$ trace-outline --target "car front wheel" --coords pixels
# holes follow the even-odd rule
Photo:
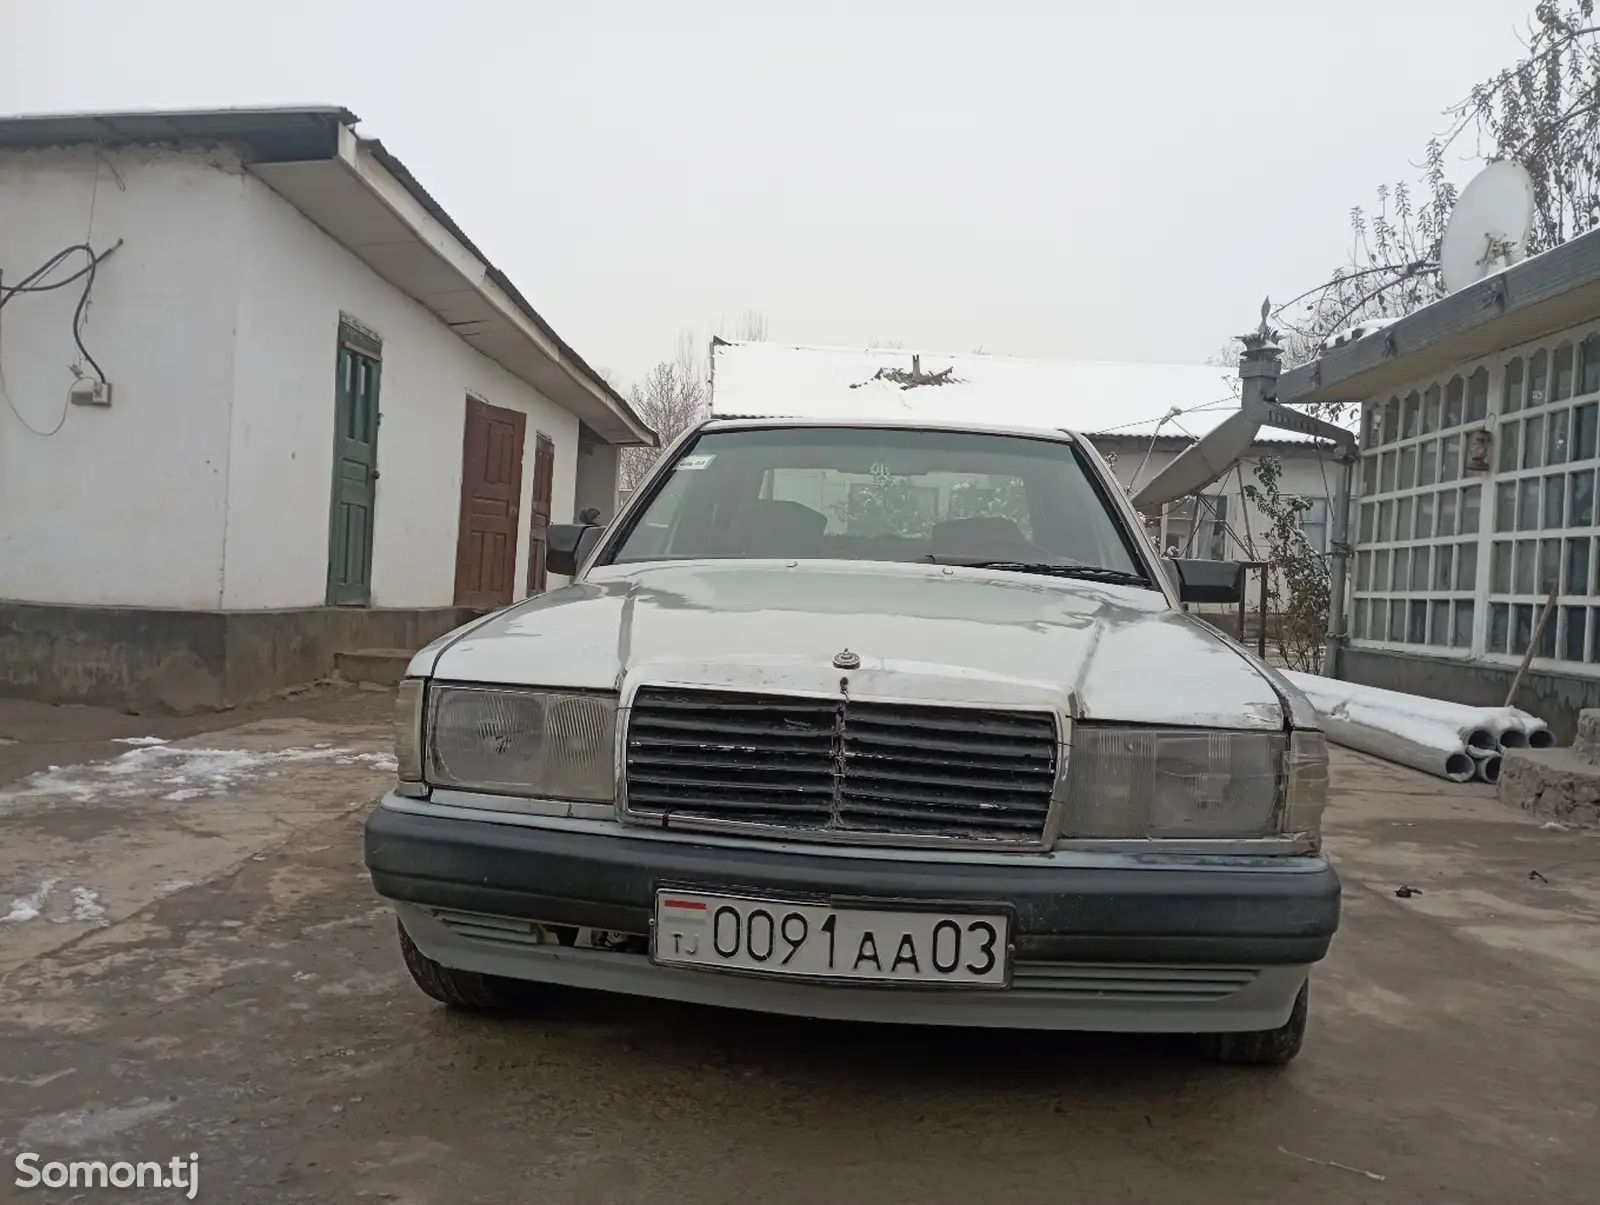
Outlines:
[[[527,999],[526,985],[515,980],[447,967],[427,957],[415,944],[401,923],[397,922],[401,949],[405,965],[417,987],[431,998],[454,1008],[477,1011],[503,1009],[515,1006]]]
[[[1201,1047],[1205,1056],[1216,1061],[1244,1065],[1282,1066],[1293,1060],[1302,1048],[1308,1017],[1309,980],[1300,989],[1288,1019],[1283,1026],[1269,1030],[1206,1034],[1201,1037]]]

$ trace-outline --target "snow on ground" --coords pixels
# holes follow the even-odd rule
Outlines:
[[[126,738],[122,743],[136,743],[136,747],[110,760],[64,767],[54,766],[25,778],[10,790],[0,791],[0,808],[23,799],[57,797],[83,802],[158,794],[163,800],[177,802],[222,794],[244,779],[259,776],[276,777],[280,766],[327,760],[342,765],[365,765],[392,774],[398,767],[392,754],[360,752],[329,744],[269,751],[217,748],[188,748],[154,742],[158,738]]]
[[[144,736],[142,737],[135,737],[113,738],[113,743],[135,746],[154,746],[168,744],[167,739],[153,736]]]
[[[10,911],[0,922],[18,923],[38,918],[41,914],[44,905],[59,880],[53,878],[44,880],[33,894],[14,899]]]

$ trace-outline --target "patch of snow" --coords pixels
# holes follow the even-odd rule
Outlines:
[[[9,914],[0,918],[0,922],[18,923],[38,918],[41,914],[44,903],[56,886],[58,879],[51,878],[42,881],[38,889],[31,895],[14,899]]]
[[[186,889],[195,885],[194,881],[183,879],[169,879],[156,884],[156,889],[163,893],[170,893]]]
[[[106,909],[98,903],[98,893],[82,887],[73,887],[71,891],[73,902],[71,913],[71,919],[76,921],[105,924]]]
[[[23,1127],[18,1137],[19,1145],[25,1148],[54,1145],[75,1146],[106,1141],[174,1108],[173,1101],[142,1101],[133,1104],[93,1110],[86,1108],[72,1110],[52,1116],[34,1118]]]
[[[106,761],[66,767],[54,766],[26,778],[9,791],[0,791],[0,807],[23,798],[56,797],[79,802],[129,798],[161,792],[162,799],[177,802],[222,794],[242,781],[256,776],[276,777],[280,766],[322,761],[367,765],[393,773],[397,767],[392,755],[379,753],[358,754],[353,750],[324,743],[310,748],[298,747],[269,751],[211,748],[185,748],[167,744],[141,745]]]
[[[134,737],[114,738],[113,743],[135,746],[151,746],[164,745],[169,742],[164,738],[152,736]]]

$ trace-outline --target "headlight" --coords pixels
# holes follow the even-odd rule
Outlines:
[[[394,747],[399,781],[420,786],[423,779],[421,732],[426,683],[424,679],[411,678],[401,681],[396,696],[394,718]]]
[[[1074,727],[1066,786],[1066,816],[1062,835],[1067,838],[1110,839],[1174,838],[1243,839],[1277,836],[1282,831],[1288,740],[1283,733],[1249,733],[1187,729],[1126,728],[1079,725]]]
[[[425,769],[431,785],[541,798],[609,803],[614,797],[614,742],[616,698],[592,694],[435,685],[429,693]]]

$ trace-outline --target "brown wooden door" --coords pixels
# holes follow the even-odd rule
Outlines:
[[[532,514],[530,522],[530,548],[528,582],[528,595],[543,593],[547,588],[547,574],[544,560],[551,517],[555,448],[552,440],[543,433],[536,433],[535,465],[532,486]]]
[[[479,608],[496,608],[513,601],[526,418],[522,413],[491,406],[469,397],[466,404],[463,470],[455,586],[455,605]]]

